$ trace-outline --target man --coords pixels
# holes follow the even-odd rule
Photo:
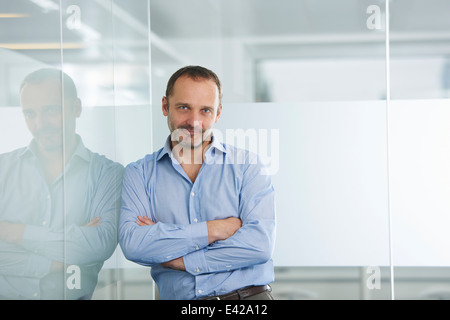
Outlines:
[[[27,126],[34,138],[28,146],[0,155],[0,299],[85,299],[91,297],[97,282],[98,274],[105,260],[111,256],[117,244],[117,227],[123,166],[92,152],[84,146],[80,136],[76,134],[76,119],[80,116],[82,107],[76,88],[71,78],[59,70],[44,68],[29,74],[24,80],[20,90],[20,101]]]
[[[222,143],[216,139],[212,133],[213,125],[219,121],[222,110],[221,100],[222,92],[220,81],[212,71],[198,66],[189,66],[176,71],[169,80],[165,96],[162,100],[162,110],[167,119],[171,134],[163,148],[126,167],[124,175],[121,211],[119,225],[119,242],[126,257],[134,262],[151,267],[151,273],[157,285],[162,299],[272,299],[269,285],[274,279],[272,256],[275,224],[274,192],[269,176],[261,174],[262,166],[254,154]]]

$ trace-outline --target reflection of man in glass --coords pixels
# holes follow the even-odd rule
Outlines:
[[[21,104],[26,123],[34,138],[28,146],[0,155],[0,297],[6,299],[79,299],[91,297],[103,262],[111,256],[117,244],[117,215],[119,206],[123,166],[87,149],[75,131],[77,118],[81,115],[81,103],[75,85],[69,76],[56,69],[41,69],[30,74],[23,81],[20,93]]]

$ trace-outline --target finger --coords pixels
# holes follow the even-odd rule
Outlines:
[[[100,223],[100,217],[96,217],[94,218],[89,222],[84,226],[90,227],[94,227],[99,225]]]
[[[147,225],[153,225],[155,224],[149,217],[145,216],[138,216],[138,218],[141,222],[146,224]]]
[[[144,217],[138,216],[138,220],[135,222],[140,226],[146,226],[147,224],[143,218]]]

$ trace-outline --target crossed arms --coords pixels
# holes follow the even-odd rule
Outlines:
[[[248,170],[243,180],[239,201],[239,207],[236,212],[224,213],[222,218],[194,223],[172,223],[156,221],[152,212],[151,196],[148,187],[150,178],[144,173],[142,164],[136,163],[125,168],[122,193],[122,205],[119,224],[119,242],[125,257],[129,260],[145,266],[161,265],[178,270],[183,270],[194,275],[209,273],[225,272],[265,263],[271,259],[274,244],[275,226],[274,193],[270,180],[267,176],[260,175],[260,166]]]
[[[242,226],[242,222],[239,218],[233,217],[228,218],[208,221],[206,222],[208,231],[208,243],[211,244],[214,242],[221,240],[226,240],[231,236]],[[177,270],[186,271],[184,263],[182,256],[178,258],[162,263],[163,266]],[[138,220],[135,222],[140,226],[144,226],[148,225],[150,226],[155,224],[151,219],[146,216],[138,216]]]

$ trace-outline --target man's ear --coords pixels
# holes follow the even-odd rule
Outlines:
[[[216,117],[215,122],[216,124],[219,120],[222,112],[222,104],[220,104],[218,108],[217,114]]]
[[[168,103],[168,99],[164,96],[163,95],[162,102],[162,107],[163,115],[166,116],[167,116],[169,111],[168,110],[169,106]]]
[[[78,98],[76,98],[74,102],[74,107],[73,105],[74,113],[74,114],[76,118],[80,117],[82,110],[82,104],[80,99]]]

